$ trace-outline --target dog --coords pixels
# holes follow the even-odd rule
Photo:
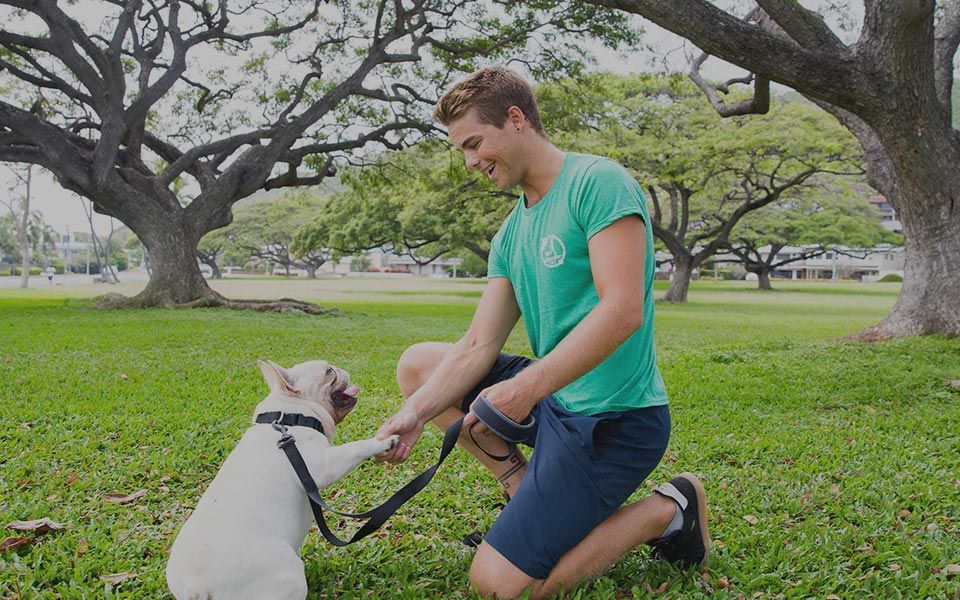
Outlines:
[[[398,435],[381,440],[373,438],[332,446],[334,428],[356,405],[359,386],[351,385],[348,372],[316,359],[287,369],[268,361],[257,362],[270,388],[270,394],[255,407],[254,423],[244,434],[181,529],[170,550],[166,573],[169,588],[176,600],[303,600],[308,592],[300,550],[314,518],[308,498],[287,457],[276,445],[281,435],[271,424],[256,424],[256,416],[265,413],[299,414],[319,420],[324,432],[305,426],[288,427],[319,489],[342,478],[364,460],[396,447]]]

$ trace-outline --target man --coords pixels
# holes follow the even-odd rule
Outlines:
[[[484,597],[515,598],[529,588],[531,598],[549,597],[600,575],[633,547],[651,542],[666,559],[688,566],[705,561],[709,550],[704,489],[693,474],[681,475],[640,501],[621,506],[657,465],[666,448],[671,428],[666,391],[655,361],[653,338],[653,245],[646,205],[639,186],[619,164],[599,157],[560,152],[546,137],[531,86],[514,72],[497,67],[480,70],[454,87],[439,100],[433,118],[446,126],[453,145],[464,154],[467,167],[483,172],[501,189],[519,186],[523,195],[491,244],[487,286],[467,333],[456,344],[422,343],[407,349],[398,363],[398,383],[406,399],[401,409],[380,427],[377,437],[400,434],[400,445],[380,458],[392,461],[405,461],[428,420],[444,428],[467,412],[479,393],[504,414],[519,423],[532,414],[537,429],[525,443],[534,447],[529,463],[518,449],[501,463],[487,456],[507,453],[507,446],[468,413],[464,421],[464,432],[472,426],[476,442],[462,433],[459,444],[479,459],[502,483],[509,500],[478,548],[471,567],[470,582]],[[499,353],[522,315],[537,361]]]

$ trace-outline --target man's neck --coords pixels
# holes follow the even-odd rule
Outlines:
[[[565,157],[565,153],[556,148],[550,141],[543,139],[543,143],[534,148],[535,154],[530,154],[538,158],[532,160],[526,176],[520,186],[523,191],[527,208],[530,208],[540,202],[554,184],[562,168]]]

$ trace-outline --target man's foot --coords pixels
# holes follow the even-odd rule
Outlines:
[[[665,484],[661,484],[654,492],[675,500],[681,509],[683,521],[679,531],[670,536],[652,541],[650,545],[654,547],[654,554],[661,556],[671,563],[675,563],[684,568],[705,562],[709,556],[710,544],[706,515],[706,498],[703,486],[697,477],[690,473],[683,473]]]

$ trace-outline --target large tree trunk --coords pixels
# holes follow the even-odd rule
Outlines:
[[[934,333],[960,336],[960,278],[956,273],[960,260],[960,133],[945,124],[927,126],[945,118],[933,107],[918,103],[894,115],[885,113],[871,115],[870,122],[830,106],[824,106],[856,135],[866,151],[870,183],[883,194],[894,207],[902,224],[905,238],[905,271],[903,288],[891,312],[879,323],[855,335],[856,338],[873,339]]]
[[[761,268],[756,271],[758,278],[758,289],[763,290],[773,290],[770,280],[770,273],[771,269],[767,268]]]
[[[687,302],[689,286],[692,275],[692,262],[691,258],[680,253],[674,254],[674,271],[667,292],[661,300],[666,302],[681,303]]]
[[[196,250],[199,238],[187,228],[171,220],[161,225],[156,223],[147,231],[135,231],[149,252],[153,263],[153,270],[147,286],[141,293],[132,298],[121,300],[111,294],[106,304],[110,306],[118,306],[122,305],[143,307],[156,306],[172,307],[198,301],[216,303],[223,298],[208,286],[200,271]]]
[[[933,333],[960,336],[960,277],[956,274],[960,260],[960,159],[955,145],[944,144],[938,148],[925,148],[919,143],[912,151],[891,156],[896,176],[896,184],[890,191],[882,190],[896,209],[903,227],[906,241],[904,282],[899,296],[890,313],[878,324],[862,332],[859,336],[867,339]]]

